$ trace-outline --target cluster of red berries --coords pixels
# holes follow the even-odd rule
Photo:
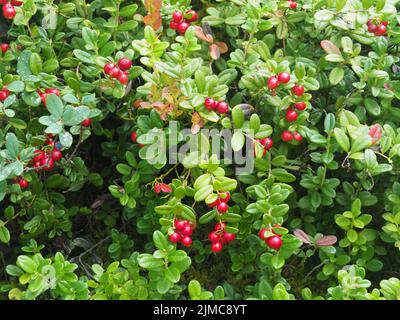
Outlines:
[[[229,104],[224,101],[217,101],[209,97],[208,96],[205,100],[204,105],[207,110],[215,110],[219,112],[217,113],[223,114],[227,113],[229,110]]]
[[[375,124],[370,127],[369,134],[372,139],[372,144],[374,144],[381,139],[382,135],[382,128],[380,124]]]
[[[129,80],[128,76],[130,72],[126,72],[132,67],[132,61],[127,58],[123,58],[118,61],[117,65],[116,65],[112,63],[107,63],[104,67],[103,69],[105,74],[109,75],[110,77],[118,80],[122,85],[126,85],[127,84]]]
[[[54,167],[55,162],[57,162],[61,160],[63,156],[61,151],[60,150],[54,142],[52,135],[49,135],[47,139],[46,143],[48,146],[52,146],[54,148],[51,150],[46,152],[42,150],[35,150],[33,160],[33,165],[35,169],[36,172],[40,172],[42,170],[49,171],[53,169]]]
[[[387,30],[388,21],[383,21],[378,24],[375,24],[372,19],[369,19],[367,23],[368,30],[370,33],[374,33],[375,36],[382,36],[386,34]]]
[[[266,228],[259,230],[259,237],[266,243],[268,247],[277,251],[281,248],[283,241],[282,243],[281,235],[275,233],[273,229],[272,230],[264,229]],[[269,236],[270,233],[274,234],[271,236]],[[277,225],[273,227],[281,227]]]
[[[294,10],[295,9],[297,8],[297,2],[292,0],[288,0],[288,4],[289,8]]]
[[[236,236],[234,233],[230,233],[225,231],[225,229],[226,225],[222,222],[218,222],[215,226],[213,231],[209,233],[208,237],[212,244],[211,245],[211,251],[215,253],[219,252],[223,249],[223,245],[234,240],[235,240]]]
[[[12,19],[15,17],[16,13],[14,6],[20,6],[24,3],[23,2],[15,0],[11,0],[9,3],[8,0],[0,0],[0,5],[4,5],[2,7],[2,11],[4,18],[11,20]]]
[[[20,188],[23,189],[24,189],[28,188],[29,184],[29,183],[26,179],[22,178],[18,178],[20,179],[15,179],[15,183],[14,181],[15,184],[19,184]]]
[[[174,30],[177,30],[179,34],[183,35],[189,27],[191,22],[195,22],[198,18],[197,12],[193,10],[187,10],[184,15],[181,11],[175,11],[172,16],[172,20],[170,22],[170,28]]]
[[[279,73],[277,76],[275,75],[269,77],[267,83],[268,88],[273,91],[277,89],[281,83],[285,84],[289,82],[291,78],[289,73],[285,72],[281,72],[283,73]]]
[[[44,106],[46,107],[46,99],[49,94],[54,94],[58,96],[60,96],[60,90],[56,88],[48,88],[47,90],[46,88],[44,94],[40,89],[38,90],[37,91],[39,95]]]
[[[191,222],[187,220],[183,220],[175,219],[174,222],[174,231],[173,233],[169,235],[169,240],[173,243],[182,243],[185,247],[190,247],[192,243],[192,239],[191,236],[193,232],[193,226]]]
[[[2,87],[4,88],[0,91],[0,102],[4,102],[10,95],[11,93],[6,87]]]
[[[224,214],[228,211],[229,207],[227,203],[229,201],[230,197],[230,193],[228,192],[219,192],[218,194],[218,198],[213,202],[207,205],[210,207],[216,207],[217,212],[220,214]]]
[[[282,140],[285,142],[289,142],[293,140],[293,139],[300,142],[303,138],[299,132],[295,131],[293,133],[288,130],[285,130],[281,135]]]
[[[9,48],[9,44],[5,43],[1,43],[0,45],[0,49],[4,55],[5,52],[6,53]]]
[[[273,144],[273,140],[272,139],[267,137],[268,138],[260,139],[255,139],[255,143],[258,143],[262,145],[264,150],[262,157],[264,157],[265,156],[267,151],[272,148]],[[256,146],[254,143],[254,147]]]

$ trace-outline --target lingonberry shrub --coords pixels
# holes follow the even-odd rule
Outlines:
[[[399,297],[400,283],[396,267],[400,261],[400,126],[399,1],[298,0],[182,1],[136,1],[102,0],[83,3],[76,1],[11,1],[1,1],[0,37],[0,299],[395,299]],[[238,174],[239,163],[221,157],[225,149],[243,155],[253,170]],[[190,136],[194,146],[176,162],[174,156]],[[232,133],[229,140],[218,136],[224,129]],[[217,153],[212,147],[217,137]]]

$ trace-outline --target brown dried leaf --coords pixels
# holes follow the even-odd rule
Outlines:
[[[340,50],[335,44],[328,40],[322,40],[320,44],[324,51],[328,54],[336,54],[341,55],[341,51]]]
[[[213,44],[209,47],[209,51],[211,58],[215,60],[219,59],[220,55],[220,51],[219,47],[215,44]]]
[[[295,229],[293,233],[296,237],[304,243],[309,244],[311,244],[311,241],[309,237],[303,230],[299,229]]]
[[[162,6],[162,0],[146,0],[145,3],[145,7],[147,12],[148,12],[147,16],[144,17],[143,20],[146,25],[150,25],[154,30],[158,30],[162,25],[162,19],[161,15],[160,10]]]
[[[316,241],[316,244],[319,246],[330,246],[336,243],[337,241],[337,237],[332,235],[326,235],[328,236],[324,236]]]
[[[195,33],[198,38],[204,41],[211,43],[213,42],[213,38],[211,34],[208,34],[206,35],[203,30],[200,26],[195,26]]]
[[[228,52],[229,49],[226,43],[224,42],[215,42],[215,44],[219,47],[221,54],[223,54],[227,52]]]
[[[205,121],[204,120],[200,115],[199,113],[195,112],[194,113],[192,116],[192,125],[191,130],[192,134],[197,134],[201,128],[205,125]]]

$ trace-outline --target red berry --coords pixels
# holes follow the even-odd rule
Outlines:
[[[302,96],[304,93],[304,87],[300,85],[296,84],[292,89],[292,92],[297,96]]]
[[[20,6],[24,3],[23,2],[15,0],[11,0],[11,2],[10,3],[15,6]]]
[[[260,239],[265,240],[267,239],[266,233],[269,232],[267,231],[269,230],[264,228],[260,230],[258,234]]]
[[[127,74],[125,72],[121,72],[118,77],[118,81],[122,84],[124,85],[128,83],[129,79]]]
[[[45,92],[45,93],[50,94],[54,94],[58,96],[60,96],[60,90],[56,88],[48,88],[50,89],[46,89]]]
[[[181,240],[181,242],[182,244],[187,247],[190,247],[192,243],[192,239],[188,236],[187,236],[185,237]]]
[[[375,33],[377,29],[377,26],[375,24],[372,24],[368,25],[368,31],[371,33]]]
[[[225,223],[221,222],[219,222],[215,225],[214,230],[217,231],[222,231],[224,230],[226,226]]]
[[[54,161],[58,161],[62,159],[63,156],[61,151],[57,150],[59,149],[54,149],[54,151],[52,153],[52,158]]]
[[[33,161],[36,163],[37,162],[41,162],[43,158],[45,155],[45,153],[43,151],[39,150],[35,150],[34,153]]]
[[[40,96],[42,102],[45,107],[46,107],[46,103],[47,95],[49,94],[45,93],[42,93]]]
[[[181,231],[186,227],[187,223],[185,220],[178,220],[178,219],[174,221],[174,225],[176,229]]]
[[[218,198],[213,202],[206,205],[209,207],[213,207],[217,206],[220,202],[220,199]]]
[[[3,53],[7,53],[6,52],[9,48],[9,44],[5,43],[1,43],[3,44],[0,44],[0,48]]]
[[[267,85],[270,90],[275,90],[279,85],[279,81],[277,77],[275,76],[270,76],[268,80]]]
[[[81,122],[81,125],[84,127],[89,127],[91,125],[92,121],[91,119],[87,118],[85,119]]]
[[[207,97],[209,98],[206,98],[204,104],[207,110],[214,110],[215,108],[215,100],[211,98]]]
[[[172,16],[173,21],[177,23],[180,23],[181,22],[183,18],[183,14],[179,11],[175,11]]]
[[[181,231],[184,236],[189,236],[193,233],[193,229],[190,225],[186,225],[182,230],[183,231]]]
[[[290,74],[286,72],[285,72],[278,74],[278,81],[281,83],[288,83],[290,80]]]
[[[293,136],[291,132],[286,130],[286,131],[283,132],[281,136],[282,140],[286,142],[288,142],[292,140],[293,138]]]
[[[229,242],[235,240],[236,236],[234,233],[231,233],[225,232],[223,236],[223,239],[227,242]]]
[[[208,238],[212,243],[214,243],[220,241],[220,235],[218,235],[216,231],[213,231],[209,233]]]
[[[225,202],[225,203],[229,201],[230,197],[230,193],[228,192],[223,192],[221,193],[220,194],[220,195],[224,195],[224,197],[219,196],[221,197],[219,197],[220,202]]]
[[[48,171],[49,171],[54,168],[54,160],[50,158],[49,160],[49,156],[46,154],[42,160],[41,162],[41,166],[44,166],[43,170]]]
[[[217,106],[217,110],[220,114],[224,114],[228,112],[229,110],[229,106],[226,102],[222,101],[220,101]]]
[[[179,23],[174,22],[176,21],[171,20],[169,26],[171,29],[176,30],[177,30]]]
[[[229,206],[224,202],[220,202],[217,206],[217,211],[221,214],[223,214],[227,212],[229,208]]]
[[[295,103],[294,107],[299,110],[301,111],[305,110],[307,106],[305,102],[299,102]]]
[[[0,5],[3,5],[7,3],[9,1],[7,0],[0,0]]]
[[[298,117],[298,113],[294,110],[290,108],[286,111],[286,119],[288,122],[292,122],[296,121]]]
[[[375,35],[380,36],[384,35],[386,33],[387,29],[385,25],[381,24],[379,25],[378,25],[376,30]]]
[[[181,239],[181,235],[179,233],[175,232],[170,235],[169,236],[169,240],[173,243],[178,243]]]
[[[127,58],[123,58],[119,60],[118,63],[119,68],[123,71],[125,71],[131,68],[132,64],[132,61],[129,59]]]
[[[369,134],[372,139],[372,144],[375,144],[382,136],[382,128],[379,124],[375,124],[370,127]]]
[[[281,248],[282,244],[282,240],[279,236],[275,235],[275,236],[268,237],[265,242],[270,248],[278,251]]]
[[[368,27],[370,25],[373,24],[373,20],[372,19],[368,19],[367,24]]]
[[[137,133],[136,132],[132,132],[131,135],[131,141],[135,143],[137,142]]]
[[[388,21],[382,21],[381,23],[382,25],[387,26],[388,25]]]
[[[223,246],[221,242],[216,242],[212,244],[211,247],[211,251],[215,253],[216,253],[220,252],[223,248]]]
[[[297,132],[294,132],[293,134],[293,138],[297,141],[302,141],[303,137]]]
[[[116,67],[113,63],[107,63],[103,68],[104,72],[107,74],[109,74],[112,69]]]
[[[177,30],[182,36],[185,33],[188,28],[189,28],[190,24],[186,22],[180,22],[178,26]]]
[[[116,66],[114,67],[110,70],[108,74],[112,77],[114,78],[118,78],[121,72],[121,70],[117,67]]]
[[[2,102],[6,100],[10,95],[10,91],[5,88],[3,88],[0,92],[0,101]]]
[[[191,22],[193,22],[197,20],[198,19],[198,15],[196,11],[192,10],[188,10],[185,14],[185,17],[189,16],[189,18],[185,18],[186,21],[190,23]]]
[[[39,172],[41,169],[38,168],[41,167],[41,161],[38,161],[34,163],[34,167],[36,172]]]
[[[18,182],[19,186],[20,184],[21,189],[24,189],[28,187],[29,185],[28,181],[24,179],[20,179]]]
[[[2,6],[3,16],[7,19],[13,19],[15,17],[16,13],[14,6],[10,3],[7,3]]]
[[[273,140],[269,138],[265,138],[260,141],[260,142],[264,147],[267,150],[271,149],[273,145]]]
[[[298,8],[297,7],[297,2],[293,1],[289,1],[289,8],[294,9]]]

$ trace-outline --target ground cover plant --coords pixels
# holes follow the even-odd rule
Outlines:
[[[96,0],[92,1],[0,0],[0,229],[0,299],[32,300],[37,299],[179,299],[342,300],[355,299],[384,300],[400,299],[400,61],[400,0],[148,0],[138,1]],[[213,152],[212,139],[217,137],[219,151],[230,149],[252,164],[250,171],[238,172],[239,164]],[[170,149],[183,147],[190,139],[192,148],[175,162]],[[232,132],[230,139],[220,139],[217,134],[207,135],[205,130]]]

